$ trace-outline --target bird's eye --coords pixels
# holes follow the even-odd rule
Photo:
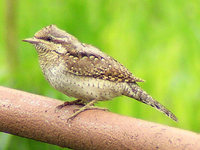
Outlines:
[[[47,37],[46,39],[47,41],[51,41],[52,39],[52,37]]]

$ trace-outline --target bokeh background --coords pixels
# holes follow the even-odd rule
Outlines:
[[[109,108],[113,112],[146,120],[193,131],[200,132],[200,5],[199,1],[193,0],[189,1],[185,0],[176,0],[172,1],[166,0],[127,0],[123,1],[119,0],[57,0],[53,1],[45,0],[36,0],[32,1],[20,0],[2,0],[0,3],[0,85],[63,100],[74,100],[58,92],[51,87],[44,78],[38,63],[38,58],[34,47],[27,43],[22,42],[22,39],[33,36],[35,32],[48,25],[55,24],[60,28],[76,36],[80,41],[94,45],[113,57],[123,64],[136,76],[145,79],[146,83],[139,83],[142,87],[156,99],[177,115],[180,122],[176,123],[161,113],[152,108],[127,97],[120,97],[116,98],[111,101],[101,102],[96,105]],[[46,149],[59,150],[59,147],[3,133],[0,133],[0,150],[25,150]]]

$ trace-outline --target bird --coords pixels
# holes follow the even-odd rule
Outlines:
[[[59,109],[67,105],[81,105],[80,109],[73,113],[68,119],[73,119],[80,113],[86,110],[91,109],[99,109],[106,110],[103,108],[93,106],[96,102],[110,100],[116,97],[121,96],[126,96],[134,99],[138,101],[146,104],[158,110],[166,115],[174,121],[178,121],[177,117],[170,111],[164,106],[154,99],[144,90],[138,85],[138,82],[144,82],[144,80],[134,76],[127,68],[116,60],[99,49],[91,45],[80,42],[76,37],[59,28],[55,25],[50,25],[43,28],[34,34],[34,37],[24,39],[23,41],[33,44],[37,52],[39,59],[39,63],[43,73],[45,77],[52,87],[66,95],[70,97],[78,98],[77,100],[64,102],[64,104],[58,106]]]

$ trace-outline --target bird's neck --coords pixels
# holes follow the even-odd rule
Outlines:
[[[62,56],[60,56],[56,53],[53,51],[47,51],[49,52],[38,53],[39,59],[39,61],[41,68],[47,67],[50,66],[48,67],[53,66],[51,67],[58,65],[59,65],[61,59],[59,58]]]

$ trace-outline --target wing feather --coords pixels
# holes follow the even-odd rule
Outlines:
[[[143,82],[145,81],[141,79],[133,76],[131,72],[129,72],[127,68],[111,57],[102,52],[98,49],[90,45],[82,44],[85,47],[81,50],[77,50],[77,46],[76,48],[69,47],[70,51],[69,50],[67,54],[65,54],[65,60],[68,69],[67,72],[69,72],[79,76],[83,76],[92,77],[100,79],[118,82],[126,82],[130,83],[137,82]],[[83,50],[83,49],[87,48],[87,52]]]

